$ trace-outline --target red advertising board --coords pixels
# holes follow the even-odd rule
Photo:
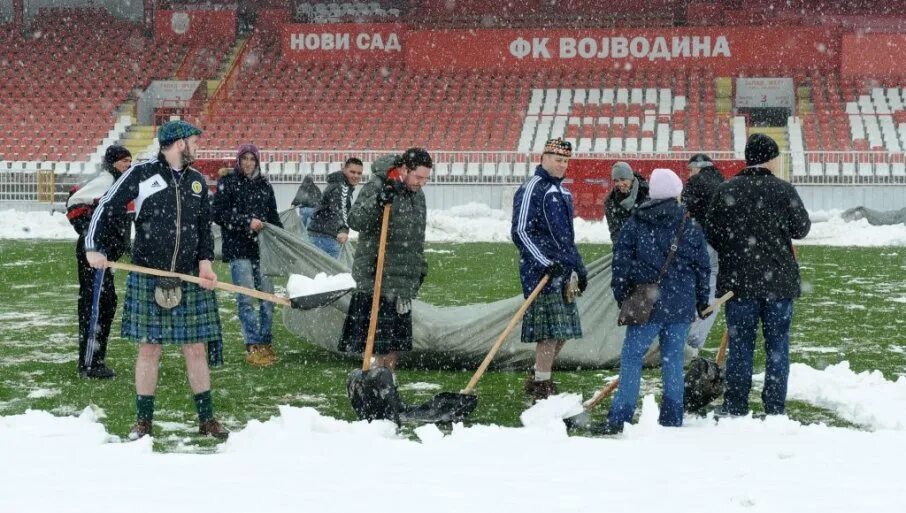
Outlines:
[[[389,62],[403,59],[405,50],[403,40],[405,31],[403,25],[391,24],[285,24],[282,29],[281,37],[283,58],[301,60],[327,60],[331,61],[360,60],[371,62]]]
[[[863,35],[847,35],[842,38],[841,75],[846,76],[873,76],[877,77],[890,76],[902,76],[904,73],[901,60],[906,50],[906,34],[865,34]]]
[[[770,69],[774,67],[831,69],[839,65],[840,34],[832,28],[798,28],[792,31],[787,28],[738,27],[722,28],[697,27],[693,28],[621,29],[550,29],[446,30],[410,31],[406,37],[406,61],[408,67],[418,69],[521,69],[532,70],[562,67],[571,69],[639,69],[679,67],[711,68],[715,73],[737,73],[741,71]]]
[[[601,220],[604,216],[604,202],[613,187],[611,176],[611,169],[617,159],[579,159],[575,158],[570,160],[569,166],[564,182],[574,197],[576,216],[588,220]],[[659,168],[666,168],[675,171],[685,182],[688,177],[687,160],[627,160],[633,169],[647,179],[653,170]],[[745,167],[744,161],[728,161],[715,161],[715,166],[727,177],[734,176]]]
[[[162,41],[187,41],[193,43],[203,43],[209,41],[228,40],[235,37],[237,22],[236,10],[227,9],[225,10],[163,10],[155,12],[155,37]]]

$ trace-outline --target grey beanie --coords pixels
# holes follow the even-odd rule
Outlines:
[[[629,164],[622,161],[618,161],[613,165],[612,170],[612,180],[632,180],[634,177],[633,171]]]

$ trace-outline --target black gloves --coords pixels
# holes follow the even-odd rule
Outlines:
[[[588,283],[587,277],[587,273],[578,274],[578,280],[577,284],[580,293],[584,293],[587,287]]]
[[[699,319],[704,319],[708,317],[713,314],[713,312],[709,312],[705,314],[702,313],[710,306],[710,305],[706,303],[699,303],[695,306],[697,311]]]
[[[384,184],[378,196],[378,201],[380,205],[392,204],[395,198],[399,193],[400,182],[393,179],[388,179]]]
[[[561,276],[565,274],[565,268],[560,262],[556,261],[552,261],[552,263],[545,269],[545,273],[552,279]]]

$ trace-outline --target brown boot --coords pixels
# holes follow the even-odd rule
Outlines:
[[[531,394],[533,399],[533,403],[541,400],[546,399],[552,395],[556,395],[557,393],[556,386],[552,380],[546,380],[542,381],[537,381],[533,383],[533,388]]]
[[[247,363],[256,367],[267,367],[274,364],[276,362],[276,358],[270,345],[266,345],[252,344],[249,348],[246,358]]]
[[[220,424],[217,420],[212,418],[203,422],[199,425],[199,434],[207,436],[211,436],[215,438],[223,440],[227,439],[229,435],[229,431]]]
[[[151,435],[152,425],[151,420],[140,419],[132,426],[127,436],[130,441],[138,440],[140,438],[147,435]]]

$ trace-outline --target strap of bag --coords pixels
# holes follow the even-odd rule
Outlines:
[[[666,273],[668,267],[678,249],[680,238],[683,232],[686,221],[688,217],[688,213],[683,217],[671,241],[670,248],[665,261],[660,270],[656,283],[659,285]]]

